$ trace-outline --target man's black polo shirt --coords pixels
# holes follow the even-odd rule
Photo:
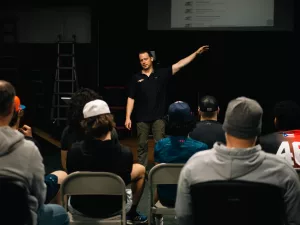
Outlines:
[[[156,69],[149,77],[146,75],[140,72],[134,75],[131,82],[129,89],[129,98],[135,99],[134,107],[136,115],[136,122],[148,122],[160,119],[164,116],[166,111],[167,97],[167,85],[168,81],[172,76],[172,67]]]

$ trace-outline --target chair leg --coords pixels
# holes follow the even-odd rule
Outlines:
[[[158,214],[154,216],[155,225],[163,225],[163,216],[164,215]]]

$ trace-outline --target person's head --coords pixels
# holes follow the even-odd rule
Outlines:
[[[274,108],[274,122],[275,126],[278,131],[285,131],[297,129],[300,129],[300,107],[296,102],[289,100],[285,101],[282,101],[277,103]]]
[[[195,120],[193,116],[190,108],[188,104],[184,102],[180,101],[178,101],[171,104],[168,109],[168,123],[167,123],[169,135],[174,136],[188,136],[189,132],[194,128],[195,124]]]
[[[143,70],[148,70],[152,68],[153,66],[154,57],[152,55],[150,51],[140,51],[139,54],[140,65],[142,66]]]
[[[115,126],[115,123],[113,117],[107,104],[107,103],[102,100],[99,99],[88,102],[84,107],[83,110],[83,116],[84,118],[81,123],[82,127],[84,130],[87,136],[100,139],[111,139],[111,136],[107,138],[107,135],[112,133],[111,132]]]
[[[14,98],[16,94],[15,91],[14,87],[8,82],[3,80],[0,80],[0,120],[1,126],[5,126],[9,125],[9,121],[10,122],[14,112]]]
[[[93,100],[98,99],[102,99],[102,97],[100,96],[94,91],[88,88],[82,88],[73,94],[69,103],[68,114],[67,113],[68,119],[68,124],[70,125],[71,129],[81,129],[80,122],[82,121],[83,117],[83,109],[86,104],[87,103]]]
[[[14,99],[14,112],[11,120],[9,124],[9,126],[14,128],[17,129],[19,128],[20,121],[24,114],[24,109],[26,108],[25,106],[21,104],[20,98],[17,96],[15,96]]]
[[[198,112],[201,120],[217,120],[217,118],[219,111],[219,106],[217,101],[215,97],[207,95],[201,98],[198,104]]]
[[[226,142],[228,147],[233,148],[248,148],[253,147],[256,143],[257,137],[261,134],[262,120],[263,110],[257,101],[249,98],[243,97],[239,97],[229,102],[225,115],[225,119],[223,124],[223,128],[225,132],[226,136]]]

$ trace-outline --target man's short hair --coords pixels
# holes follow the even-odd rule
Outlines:
[[[141,54],[148,53],[149,57],[153,57],[152,53],[151,52],[151,51],[143,49],[144,50],[140,50],[138,54],[140,55]]]
[[[12,84],[6,81],[2,80],[0,80],[0,116],[4,117],[8,116],[11,112],[11,107],[13,103],[14,105],[14,98],[16,94],[15,92],[15,88],[12,85]]]
[[[115,124],[114,119],[112,114],[108,113],[109,114],[104,114],[87,118],[82,121],[81,124],[82,128],[84,129],[85,133],[88,137],[99,138],[106,134],[110,131],[111,132],[115,126]]]
[[[285,100],[287,101],[282,101],[277,103],[274,108],[274,115],[276,118],[276,128],[283,131],[286,130],[300,129],[300,107],[296,102],[289,100]]]

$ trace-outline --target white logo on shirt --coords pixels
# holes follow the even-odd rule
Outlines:
[[[283,141],[277,151],[276,155],[278,155],[284,158],[290,165],[294,166],[294,160],[297,165],[300,165],[300,150],[299,145],[300,147],[300,142],[297,142],[297,141],[290,143],[292,144],[292,148],[291,150],[290,145],[288,141]]]

